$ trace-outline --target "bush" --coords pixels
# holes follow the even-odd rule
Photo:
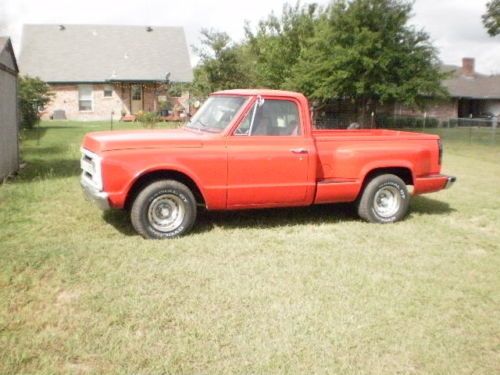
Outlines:
[[[439,119],[432,117],[426,117],[424,126],[424,117],[404,116],[397,116],[378,114],[375,120],[378,128],[385,128],[389,129],[394,128],[398,129],[405,128],[414,129],[433,128],[437,128],[439,125]]]
[[[50,86],[38,78],[27,76],[19,78],[19,102],[21,114],[21,126],[26,129],[32,129],[39,120],[40,114],[48,103],[50,102],[54,94],[50,92]]]
[[[154,128],[159,120],[159,117],[157,113],[153,112],[144,112],[140,111],[136,116],[137,121],[138,121],[146,128]]]

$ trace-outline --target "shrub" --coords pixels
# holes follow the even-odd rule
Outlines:
[[[139,112],[136,116],[137,121],[138,121],[146,128],[154,128],[156,124],[159,120],[159,115],[155,112]]]
[[[375,120],[378,128],[394,128],[398,129],[403,128],[415,129],[430,128],[437,128],[439,124],[439,119],[432,117],[427,117],[425,120],[425,127],[424,124],[424,117],[406,116],[396,116],[390,115],[378,114]]]
[[[38,78],[27,76],[19,78],[19,102],[21,114],[21,126],[26,129],[32,129],[39,120],[40,114],[51,99],[54,94],[50,92],[50,86]]]

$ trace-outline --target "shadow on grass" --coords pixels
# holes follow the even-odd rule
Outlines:
[[[211,212],[199,209],[197,220],[193,229],[192,233],[201,233],[210,231],[215,227],[219,227],[231,229],[242,228],[270,228],[293,225],[302,225],[318,223],[333,223],[359,221],[354,204],[343,203],[339,204],[320,205],[304,207],[230,211],[217,211]],[[447,203],[420,196],[413,198],[409,213],[419,213],[431,215],[440,215],[449,213],[454,211]],[[122,233],[129,236],[137,235],[130,222],[127,212],[122,210],[113,210],[103,212],[103,219]]]
[[[24,146],[22,151],[26,155],[32,156],[36,156],[41,155],[39,156],[53,155],[60,154],[66,152],[68,149],[67,144],[66,146],[58,145],[56,146],[48,146],[44,147],[40,146]]]
[[[416,213],[430,215],[438,215],[447,214],[456,211],[455,209],[451,208],[448,203],[423,196],[417,196],[412,198],[410,205],[410,210],[409,214]]]
[[[41,127],[38,129],[31,129],[27,130],[27,129],[21,131],[21,136],[23,141],[33,140],[42,139],[45,135],[47,131],[47,127]]]
[[[60,159],[38,158],[31,159],[26,161],[26,167],[22,169],[19,175],[19,182],[28,182],[39,179],[48,179],[66,177],[78,176],[81,170],[80,169],[79,160],[62,158]],[[46,150],[47,154],[49,154],[50,150]]]
[[[139,235],[135,231],[130,221],[128,212],[124,210],[107,210],[102,213],[102,218],[103,216],[104,221],[113,226],[116,230],[125,235],[130,236]]]

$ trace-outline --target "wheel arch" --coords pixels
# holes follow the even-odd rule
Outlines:
[[[195,180],[187,174],[173,169],[166,168],[164,169],[158,169],[146,171],[139,175],[132,183],[127,193],[124,206],[125,209],[129,209],[136,196],[142,189],[144,187],[156,181],[169,179],[180,182],[187,186],[192,192],[198,205],[206,206],[206,201],[201,189],[199,187]]]
[[[374,178],[384,174],[392,174],[397,176],[407,185],[414,185],[414,177],[411,169],[407,166],[396,166],[392,167],[386,166],[388,167],[379,167],[371,169],[364,175],[362,184],[360,190],[358,194],[358,199],[363,192],[367,184]]]

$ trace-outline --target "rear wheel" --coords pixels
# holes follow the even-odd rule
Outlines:
[[[180,182],[173,180],[162,180],[151,183],[141,190],[136,197],[131,207],[130,214],[132,224],[136,231],[144,237],[151,239],[160,239],[176,237],[183,235],[190,231],[195,221],[197,212],[196,203],[195,199],[190,189]]]
[[[360,217],[370,222],[379,223],[391,223],[402,219],[408,212],[410,197],[406,185],[398,176],[390,174],[384,174],[374,178],[366,185],[358,204],[358,213]]]

